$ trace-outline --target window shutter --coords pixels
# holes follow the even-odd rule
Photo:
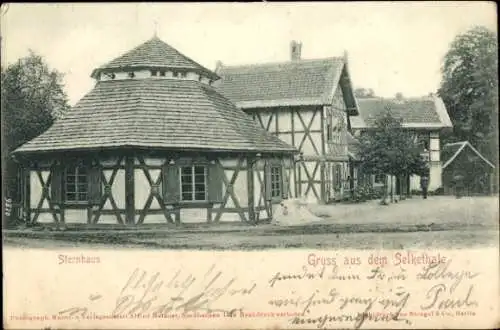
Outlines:
[[[288,171],[286,167],[284,166],[282,166],[281,176],[282,184],[282,198],[284,199],[288,199],[289,195],[289,190],[288,192],[289,186],[289,180]]]
[[[61,204],[63,201],[64,191],[63,193],[64,184],[63,186],[64,167],[59,164],[52,166],[51,182],[50,183],[51,200],[53,204]]]
[[[101,168],[96,164],[95,164],[90,167],[89,176],[89,199],[91,204],[96,205],[100,204],[102,195],[101,172]]]
[[[269,161],[266,161],[264,169],[265,185],[265,192],[266,200],[271,200],[272,198],[272,189],[271,170],[271,165]]]
[[[177,204],[180,200],[180,190],[179,171],[179,167],[174,164],[170,164],[166,163],[163,168],[163,180],[162,184],[163,188],[164,204]]]
[[[208,184],[208,198],[210,202],[214,203],[218,203],[222,202],[222,187],[224,171],[218,164],[210,164],[208,167],[208,176],[207,180]]]

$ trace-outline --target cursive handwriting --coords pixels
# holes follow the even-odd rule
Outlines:
[[[460,271],[449,271],[448,269],[450,265],[452,260],[448,259],[446,263],[434,263],[424,267],[422,272],[417,274],[417,279],[422,280],[452,280],[453,282],[449,289],[452,293],[464,279],[472,279],[478,276],[480,274],[474,272],[462,270]]]
[[[310,307],[321,305],[329,305],[333,303],[338,295],[337,289],[330,289],[326,295],[321,295],[319,290],[316,290],[310,294],[307,298],[300,297],[275,298],[268,301],[268,304],[277,307],[282,307],[293,306],[297,307],[302,308],[301,312],[303,316],[310,311]],[[296,292],[292,292],[293,295]]]
[[[437,284],[430,288],[426,295],[426,299],[431,301],[426,305],[421,305],[421,310],[427,310],[436,307],[439,309],[452,309],[466,307],[478,307],[478,302],[472,299],[472,295],[474,287],[474,285],[470,285],[468,290],[464,297],[460,298],[451,298],[451,293],[453,292],[450,287],[448,291],[445,284]]]
[[[328,328],[328,323],[335,322],[353,322],[354,329],[359,329],[368,320],[374,322],[393,322],[391,321],[411,323],[408,320],[401,317],[402,311],[407,304],[411,294],[401,288],[395,292],[395,297],[371,296],[343,296],[335,289],[330,289],[330,300],[317,300],[309,299],[313,302],[307,306],[313,306],[319,304],[328,304],[339,303],[332,306],[336,311],[340,311],[342,313],[337,315],[329,314],[324,314],[321,316],[313,317],[296,316],[289,321],[294,325],[315,324],[317,328]],[[347,308],[356,309],[359,305],[363,310],[352,313],[345,312]],[[307,300],[296,300],[297,304],[305,305]],[[379,305],[379,308],[374,307]]]
[[[216,265],[212,265],[205,275],[199,278],[192,274],[183,275],[179,269],[170,279],[164,280],[159,272],[151,274],[145,270],[136,268],[127,279],[122,287],[118,296],[114,299],[115,303],[111,313],[114,317],[124,315],[153,313],[157,315],[176,311],[183,313],[200,311],[213,312],[223,312],[227,315],[232,315],[238,310],[242,311],[241,307],[230,306],[229,308],[214,307],[212,306],[226,296],[247,296],[252,294],[256,287],[256,283],[243,286],[237,286],[237,276],[225,279],[223,272],[214,270]],[[77,306],[60,310],[59,315],[78,317],[84,317],[90,314],[89,306]],[[103,298],[99,293],[88,298],[92,301]]]
[[[325,265],[318,271],[309,271],[305,265],[302,269],[302,272],[293,274],[282,274],[281,272],[277,272],[268,282],[270,287],[274,287],[274,286],[277,281],[294,280],[302,280],[323,279],[325,272]]]

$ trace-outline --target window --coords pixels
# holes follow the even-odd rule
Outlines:
[[[160,76],[164,77],[165,75],[165,71],[160,71]]]
[[[271,197],[273,198],[282,196],[282,188],[281,167],[276,166],[272,166],[274,167],[271,167]]]
[[[204,201],[208,198],[206,196],[207,190],[206,178],[207,176],[207,170],[205,166],[186,166],[181,168],[181,195],[183,201]]]
[[[332,139],[332,131],[331,126],[328,122],[327,126],[326,131],[327,129],[327,140],[329,143]]]
[[[173,72],[173,77],[178,77],[179,76],[179,72]]]
[[[66,168],[65,175],[65,197],[66,201],[73,202],[82,202],[88,200],[88,173],[86,167],[77,166]]]
[[[151,76],[157,76],[157,72],[158,73],[156,70],[152,70],[151,72]]]
[[[128,75],[129,78],[134,78],[135,77],[135,73],[133,72],[129,72]]]
[[[180,77],[182,78],[186,78],[187,77],[187,73],[186,72],[182,72],[181,74],[180,72]]]

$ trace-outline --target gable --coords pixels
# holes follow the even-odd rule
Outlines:
[[[454,165],[459,164],[455,166],[461,166],[465,165],[465,163],[470,164],[477,166],[482,166],[480,165],[488,166],[492,168],[495,168],[494,164],[493,164],[488,160],[475,148],[467,141],[462,141],[464,142],[459,142],[447,144],[443,147],[442,158],[444,162],[443,169]]]

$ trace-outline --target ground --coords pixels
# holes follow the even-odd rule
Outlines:
[[[37,232],[30,230],[4,231],[4,243],[6,247],[33,248],[143,248],[166,249],[255,249],[278,248],[362,249],[443,248],[461,248],[498,246],[499,231],[498,218],[498,197],[466,197],[458,199],[453,197],[435,196],[425,200],[416,197],[386,206],[379,205],[376,201],[358,204],[324,205],[310,206],[312,212],[323,219],[322,221],[292,226],[279,226],[268,224],[253,226],[231,225],[200,228],[143,228],[132,230],[111,231],[97,230],[54,232],[47,231]]]

